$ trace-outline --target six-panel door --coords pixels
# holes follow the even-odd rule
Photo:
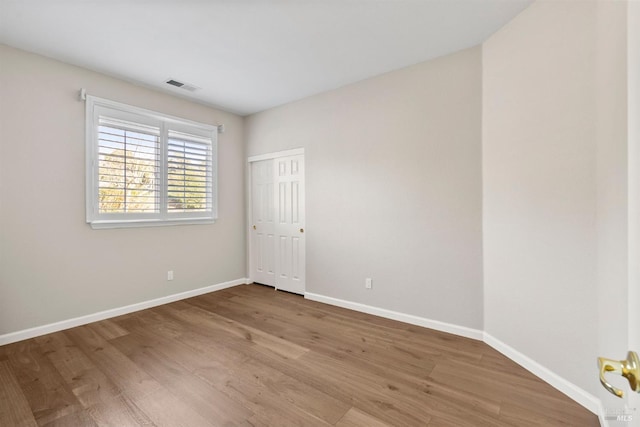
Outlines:
[[[277,213],[275,225],[276,245],[276,261],[275,265],[276,281],[276,288],[304,295],[305,289],[305,241],[304,218],[304,156],[298,155],[278,158],[275,159],[275,185],[277,206],[275,210]]]

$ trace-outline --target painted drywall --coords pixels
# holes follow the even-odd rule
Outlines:
[[[478,47],[393,72],[247,117],[245,130],[248,156],[301,147],[305,149],[306,175],[306,220],[307,292],[476,329],[482,329],[481,178],[481,49]],[[365,289],[365,277],[373,278],[373,289]]]
[[[245,275],[244,211],[244,164],[243,121],[241,117],[156,92],[90,71],[0,45],[0,335],[241,278]],[[224,124],[226,131],[219,139],[219,221],[210,225],[94,230],[85,222],[85,179],[84,102],[78,101],[78,90],[84,87],[89,94],[209,124]],[[167,281],[167,270],[174,270],[175,281]]]
[[[614,314],[615,322],[625,319],[616,331],[606,313],[612,306],[615,293],[626,288],[627,261],[626,242],[627,225],[625,71],[625,3],[585,1],[581,2],[536,2],[483,44],[483,196],[485,300],[485,330],[547,368],[593,395],[600,393],[596,369],[596,356],[605,350],[617,352],[611,345],[626,334],[626,306]]]

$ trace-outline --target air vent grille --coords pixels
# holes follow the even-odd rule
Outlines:
[[[180,87],[184,86],[184,83],[171,79],[170,79],[166,81],[166,83],[177,87]]]
[[[169,79],[165,81],[165,83],[187,91],[193,92],[199,89],[197,86],[179,81],[174,79]]]

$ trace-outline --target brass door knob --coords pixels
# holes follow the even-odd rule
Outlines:
[[[600,373],[600,382],[608,391],[618,397],[622,398],[625,395],[623,391],[614,387],[606,381],[605,375],[608,371],[625,377],[628,381],[631,389],[636,392],[640,393],[640,360],[637,353],[629,350],[626,360],[618,361],[599,357],[598,362]]]
[[[254,226],[253,224],[253,229],[256,230],[257,229],[255,224]]]
[[[301,227],[299,231],[301,232],[299,233],[304,233],[304,229],[302,228]]]

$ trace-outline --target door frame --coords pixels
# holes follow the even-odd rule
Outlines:
[[[245,221],[247,255],[246,260],[246,271],[250,283],[253,283],[252,271],[251,267],[252,263],[251,226],[252,220],[252,172],[251,163],[266,160],[271,160],[283,157],[298,155],[305,155],[305,149],[302,147],[256,155],[246,157],[247,161],[245,167],[246,172],[245,199],[246,204]],[[306,182],[303,191],[306,191]],[[306,160],[305,167],[306,169]],[[306,252],[306,243],[305,250]],[[306,284],[306,276],[305,281]]]
[[[640,29],[637,25],[640,21],[640,4],[630,1],[627,5],[627,101],[628,185],[628,283],[627,306],[627,350],[640,352],[640,314],[639,310],[640,298],[640,265],[638,261],[640,257],[640,118],[640,55],[637,50],[640,46]],[[633,416],[635,424],[640,426],[640,394],[631,392],[627,387],[626,392],[626,411]]]

